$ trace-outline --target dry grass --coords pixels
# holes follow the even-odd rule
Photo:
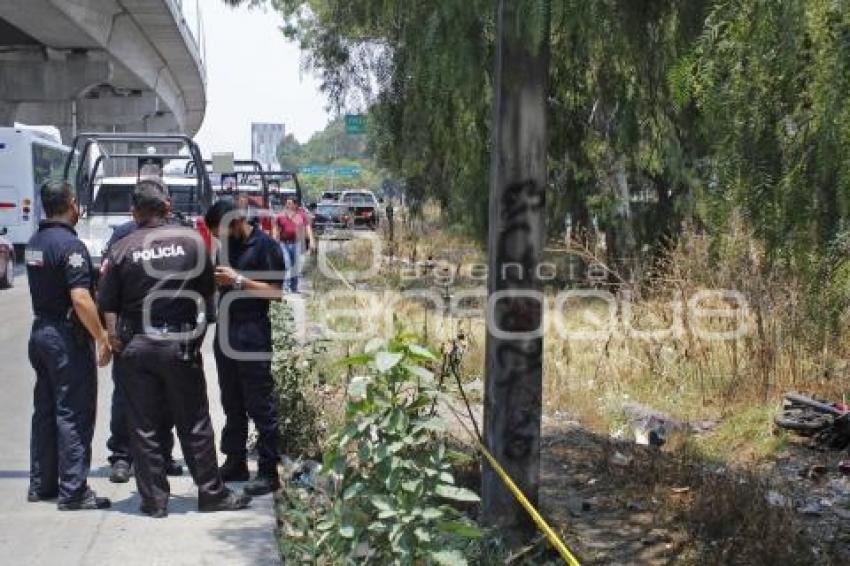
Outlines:
[[[581,422],[580,435],[594,438],[592,447],[571,441],[544,448],[544,467],[551,467],[544,491],[550,499],[543,507],[555,517],[564,507],[563,494],[587,488],[590,477],[599,480],[592,495],[613,499],[610,521],[615,528],[641,519],[644,514],[624,509],[632,496],[655,508],[637,535],[624,535],[622,559],[644,563],[741,564],[807,563],[812,550],[789,509],[769,507],[765,501],[770,485],[755,472],[786,449],[787,437],[772,430],[772,415],[785,390],[801,390],[840,400],[848,391],[846,351],[838,346],[843,340],[825,341],[815,335],[802,284],[794,279],[765,273],[763,256],[752,235],[740,225],[716,242],[695,234],[683,238],[632,293],[631,311],[622,308],[622,296],[618,297],[616,332],[605,332],[606,304],[583,297],[567,303],[562,313],[548,312],[544,365],[544,414],[567,413]],[[307,309],[311,320],[353,332],[350,340],[332,343],[327,358],[335,359],[360,350],[369,337],[369,325],[377,322],[377,335],[390,336],[396,323],[417,333],[436,349],[463,333],[467,344],[462,370],[466,382],[481,379],[484,366],[485,325],[481,313],[454,317],[426,301],[397,298],[396,292],[413,289],[433,291],[440,300],[481,284],[457,269],[452,285],[440,285],[435,272],[440,264],[480,263],[485,255],[465,238],[440,230],[437,212],[430,208],[424,220],[406,223],[397,215],[395,256],[404,262],[384,257],[378,276],[364,283],[350,282],[351,286],[368,293],[329,303],[328,293],[350,288],[337,278],[313,276],[314,294]],[[623,403],[640,402],[685,421],[717,420],[714,431],[694,437],[675,438],[660,453],[609,441],[609,433],[626,427]],[[685,305],[682,332],[672,337],[649,339],[625,328],[648,331],[668,328],[677,316],[669,302],[683,296],[685,302],[704,289],[728,289],[740,292],[747,306],[734,321],[717,315],[695,320]],[[340,245],[330,257],[340,271],[366,268],[371,256],[369,245],[356,241]],[[734,339],[708,341],[693,329],[724,331],[743,321],[750,331]],[[641,542],[657,526],[665,526],[673,533],[671,550]],[[604,331],[592,341],[558,337],[556,316],[565,330]],[[348,376],[344,367],[328,364],[322,368],[329,382],[342,386]],[[358,308],[356,317],[343,321],[326,318],[332,307]],[[607,463],[614,449],[633,457],[633,464],[623,469]],[[587,538],[598,535],[599,516],[588,522]],[[410,277],[411,267],[433,261],[418,277]],[[730,307],[728,302],[716,299],[702,302],[704,307]],[[631,553],[635,547],[640,552],[661,552],[646,561]],[[570,541],[581,540],[579,531],[566,533]],[[551,301],[561,288],[546,289]],[[558,524],[569,525],[577,519],[567,516]],[[721,463],[726,473],[712,473]],[[673,490],[688,486],[687,494]],[[586,469],[575,466],[586,460]]]
[[[765,273],[763,255],[751,234],[739,222],[730,233],[714,242],[697,234],[686,235],[648,274],[642,285],[617,293],[616,326],[607,329],[608,305],[600,300],[580,297],[567,302],[562,312],[548,311],[544,366],[544,410],[549,414],[562,410],[580,418],[587,426],[607,434],[623,426],[623,403],[638,401],[686,421],[718,420],[721,424],[715,431],[698,439],[712,456],[748,461],[768,457],[784,447],[784,437],[772,433],[771,415],[786,390],[802,390],[838,400],[848,393],[846,352],[834,346],[841,340],[826,345],[813,339],[802,285],[793,279]],[[402,212],[396,216],[394,259],[384,255],[378,275],[364,282],[350,281],[353,288],[368,291],[361,296],[348,295],[334,302],[326,301],[330,291],[350,289],[336,277],[314,277],[316,292],[310,308],[311,318],[354,333],[344,351],[354,351],[373,334],[389,336],[398,324],[417,333],[436,348],[463,333],[468,343],[462,367],[466,381],[483,377],[485,328],[481,312],[458,317],[446,311],[451,298],[466,290],[483,287],[483,282],[472,277],[469,265],[482,263],[485,254],[466,238],[441,229],[438,210],[429,206],[423,219],[409,220]],[[745,307],[737,310],[735,319],[711,314],[699,317],[687,302],[706,290],[730,290],[739,293]],[[329,257],[339,271],[364,270],[372,262],[371,243],[356,240],[338,245]],[[728,331],[743,323],[748,330],[734,339],[708,340],[704,333]],[[735,302],[709,297],[695,304],[705,309],[731,308]],[[330,309],[358,307],[358,316],[334,320],[325,317]],[[592,340],[559,335],[558,330],[596,332]],[[430,293],[430,299],[405,299],[398,294],[412,289]],[[678,317],[682,329],[672,336],[647,336],[652,332],[672,328]],[[562,287],[549,287],[546,292],[551,304]]]
[[[615,429],[620,424],[622,403],[635,400],[688,421],[716,419],[722,423],[718,430],[704,437],[705,448],[719,457],[748,459],[769,456],[784,445],[781,437],[773,436],[770,418],[784,391],[805,390],[838,400],[847,394],[845,351],[813,341],[800,283],[792,279],[765,275],[761,255],[751,235],[741,228],[722,239],[720,260],[712,256],[708,238],[694,235],[683,238],[678,247],[670,252],[649,281],[633,291],[631,313],[619,306],[620,331],[590,342],[547,339],[545,404],[548,411],[564,409],[601,428]],[[684,333],[657,341],[623,330],[629,313],[635,330],[668,328],[675,315],[669,301],[683,296],[686,302],[703,290],[730,290],[739,293],[745,304],[735,320],[717,316],[696,319],[696,310],[683,306]],[[567,315],[568,325],[581,325],[590,316],[603,317],[604,308],[599,301],[576,303]],[[728,331],[742,322],[748,330],[738,337],[719,340],[705,338],[704,331]],[[725,308],[733,304],[716,299],[698,303],[707,308]]]

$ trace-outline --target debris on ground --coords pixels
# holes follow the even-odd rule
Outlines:
[[[787,506],[789,502],[788,498],[776,491],[771,490],[767,492],[766,496],[766,500],[769,505],[777,507],[783,507]]]
[[[684,432],[696,434],[703,434],[716,428],[718,422],[713,420],[704,420],[692,422],[685,422],[648,406],[634,402],[627,402],[621,407],[629,425],[626,429],[622,428],[612,433],[612,438],[616,440],[624,440],[630,430],[636,444],[646,446],[661,447],[668,441],[671,435],[677,432]]]
[[[684,423],[650,407],[638,403],[630,402],[623,405],[623,410],[629,422],[636,443],[640,445],[659,447],[663,445],[674,431],[685,431],[687,427]]]
[[[816,481],[822,479],[826,475],[827,471],[826,466],[819,464],[815,464],[803,468],[801,471],[800,476],[806,479]]]
[[[611,465],[623,467],[627,466],[631,463],[631,459],[622,453],[618,451],[613,453],[608,460]]]
[[[696,453],[682,452],[671,442],[661,448],[645,447],[627,440],[613,441],[605,432],[593,433],[578,423],[564,425],[551,418],[540,442],[548,447],[541,455],[541,510],[586,565],[635,564],[658,566],[679,563],[727,564],[730,551],[747,564],[850,564],[850,477],[839,474],[837,461],[848,458],[843,454],[815,452],[792,444],[776,461],[760,464],[757,469],[731,461],[721,465],[714,461],[701,459]]]
[[[797,512],[804,515],[815,516],[821,516],[824,512],[828,502],[827,500],[814,499],[810,499],[801,506],[797,508]]]
[[[810,447],[821,450],[842,450],[850,446],[850,414],[847,410],[847,405],[842,402],[832,402],[792,392],[785,395],[782,409],[774,416],[774,423],[777,427],[791,431],[801,436],[810,438]]]
[[[298,486],[310,490],[318,491],[329,494],[333,494],[337,489],[339,485],[340,479],[337,474],[328,474],[322,473],[322,464],[313,460],[292,460],[291,458],[284,456],[281,465],[283,469],[284,477]]]

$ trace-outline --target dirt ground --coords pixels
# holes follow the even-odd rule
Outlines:
[[[593,433],[567,418],[545,420],[544,426],[540,503],[544,512],[559,529],[567,543],[584,564],[850,564],[850,481],[836,469],[841,453],[819,453],[801,446],[793,446],[777,461],[736,469],[705,461],[684,446],[655,449],[613,440]]]

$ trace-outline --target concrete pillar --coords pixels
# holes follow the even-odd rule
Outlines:
[[[0,101],[0,126],[13,126],[15,121],[17,110],[17,104],[13,103]]]
[[[66,125],[70,127],[74,122],[74,115],[73,106],[70,100],[62,100],[64,101],[21,102],[17,104],[17,111],[15,115],[15,119],[20,122],[35,125]]]
[[[28,102],[69,100],[78,97],[93,86],[108,83],[112,76],[112,66],[108,61],[96,60],[83,56],[70,56],[64,61],[0,60],[0,100],[12,102]]]
[[[13,120],[36,125],[54,125],[61,131],[63,143],[70,143],[75,133],[90,131],[109,132],[116,131],[173,131],[176,122],[170,113],[157,112],[158,103],[155,95],[151,92],[145,92],[139,95],[122,96],[104,95],[97,98],[84,98],[76,100],[44,101],[37,102],[31,101],[18,103],[12,116]],[[0,121],[4,118],[2,105],[0,107]]]
[[[156,95],[148,91],[139,95],[123,96],[108,95],[97,98],[85,98],[78,101],[78,123],[79,131],[84,131],[88,126],[101,125],[128,127],[138,123],[145,117],[156,113],[158,104]]]
[[[144,118],[139,131],[151,133],[178,133],[180,129],[177,124],[175,116],[169,112],[158,112]]]

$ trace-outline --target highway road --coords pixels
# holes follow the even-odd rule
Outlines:
[[[113,508],[103,511],[59,512],[53,503],[27,503],[26,498],[28,482],[30,425],[34,373],[27,358],[27,345],[32,316],[26,277],[22,274],[17,277],[14,289],[0,291],[0,448],[0,563],[19,566],[40,565],[88,565],[119,564],[123,566],[188,565],[279,565],[271,495],[255,499],[251,510],[233,513],[200,514],[196,510],[197,493],[189,477],[171,478],[172,494],[168,519],[154,520],[138,512],[140,502],[133,479],[129,484],[118,485],[109,483],[106,443],[109,420],[109,405],[112,388],[109,367],[100,371],[97,423],[94,442],[91,485],[99,494],[112,498]],[[205,348],[205,361],[213,420],[218,435],[223,421],[209,336]]]

